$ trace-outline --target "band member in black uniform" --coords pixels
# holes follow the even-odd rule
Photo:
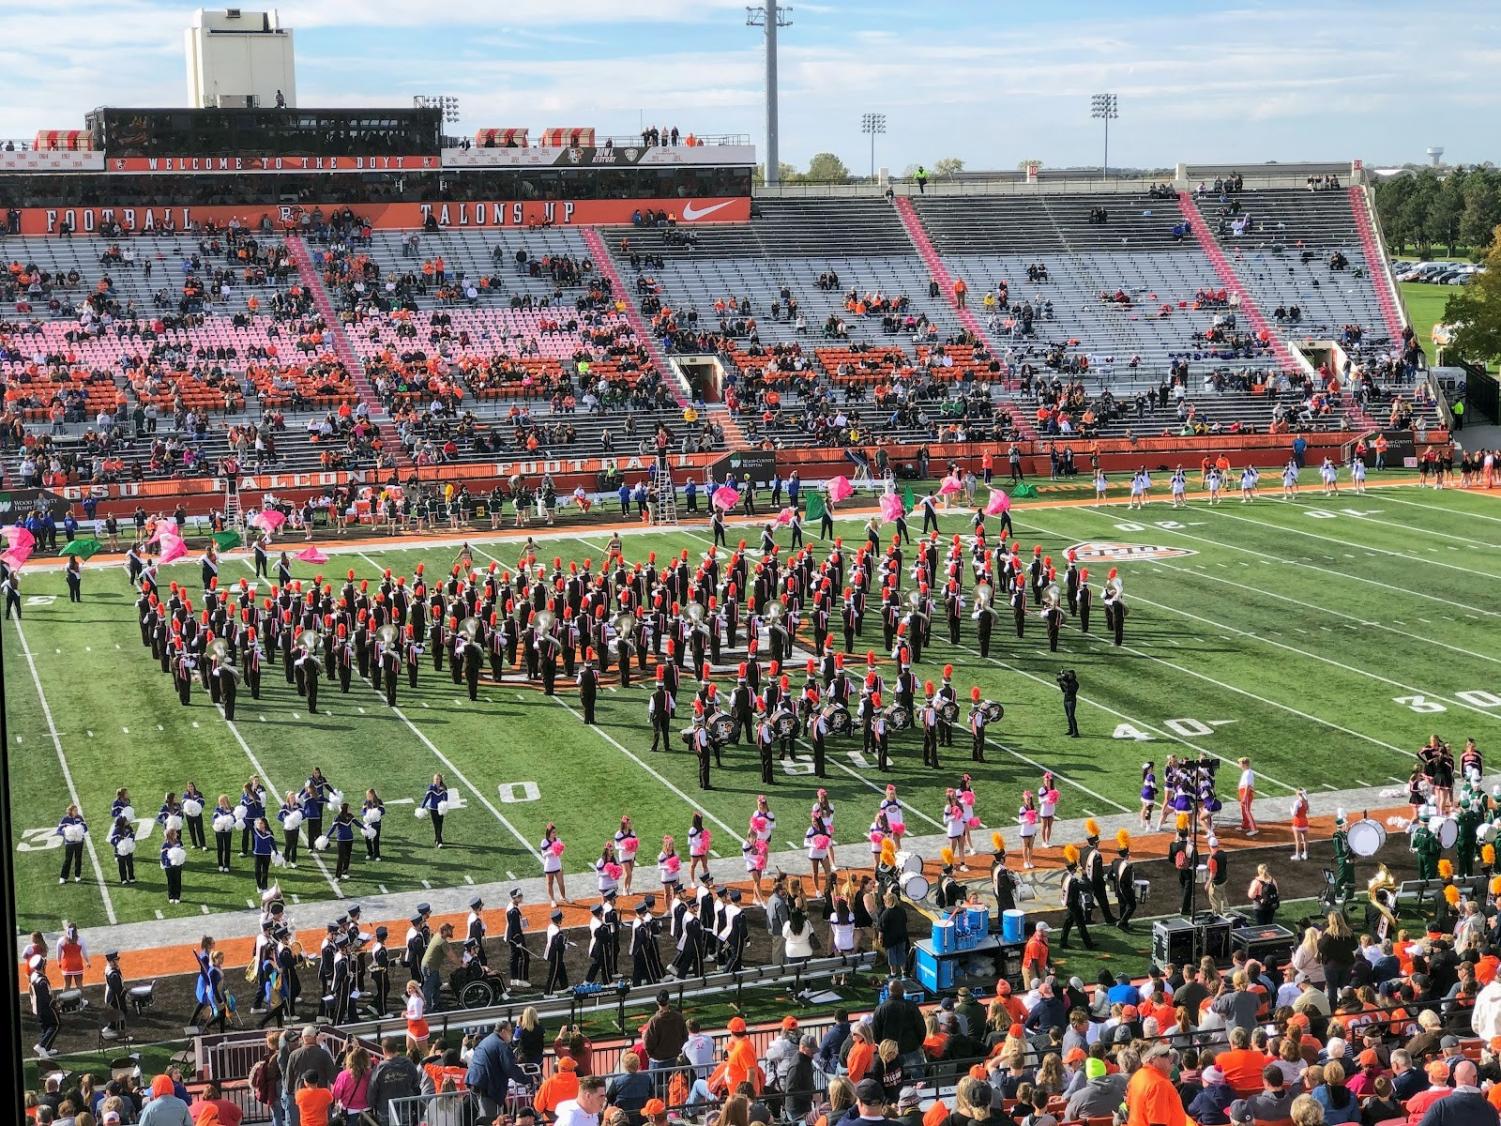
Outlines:
[[[632,961],[631,981],[633,986],[659,983],[663,974],[656,942],[660,922],[652,915],[649,903],[643,902],[636,907],[629,949]]]
[[[1050,651],[1056,652],[1058,648],[1060,628],[1064,613],[1060,605],[1049,604],[1042,610],[1041,615],[1045,623]]]
[[[565,959],[567,940],[561,926],[563,911],[555,909],[550,916],[550,922],[546,932],[545,947],[545,956],[548,966],[548,976],[544,991],[548,995],[552,995],[568,988],[569,982]]]
[[[254,574],[257,579],[264,577],[269,579],[268,558],[264,537],[257,537],[253,545]]]
[[[937,694],[937,701],[939,709],[938,732],[940,745],[944,747],[953,747],[953,724],[943,717],[945,704],[957,713],[957,692],[952,683],[953,665],[944,665],[942,681]]]
[[[700,788],[706,790],[712,789],[710,781],[710,758],[714,750],[707,726],[703,706],[699,701],[695,701],[694,706],[695,710],[692,731],[692,750],[698,760]]]
[[[939,768],[939,730],[938,707],[933,683],[929,680],[925,685],[926,698],[917,710],[917,720],[922,731],[923,765],[934,768]]]
[[[1116,646],[1123,645],[1123,629],[1127,610],[1117,576],[1117,568],[1111,568],[1107,581],[1103,598],[1107,627],[1113,632],[1113,641]]]
[[[1062,897],[1067,913],[1061,936],[1060,949],[1068,949],[1069,934],[1076,926],[1086,949],[1094,949],[1087,927],[1085,905],[1087,887],[1085,879],[1079,874],[1078,867],[1079,854],[1076,846],[1071,844],[1064,847],[1066,870],[1063,880]]]
[[[583,668],[579,671],[577,679],[580,691],[579,695],[585,723],[591,725],[595,724],[595,710],[599,680],[599,673],[595,667],[594,649],[590,647],[585,649],[585,662]]]
[[[979,594],[976,596],[977,606],[971,616],[976,623],[977,642],[982,659],[989,659],[993,627],[996,615],[992,605],[993,593],[981,603]]]
[[[672,964],[672,973],[679,979],[703,976],[703,952],[704,948],[703,929],[700,919],[699,901],[689,897],[685,903],[682,925],[677,944],[678,953]]]
[[[1077,676],[1074,670],[1066,669],[1059,672],[1056,679],[1062,694],[1063,707],[1068,723],[1067,736],[1078,738],[1079,734],[1076,718],[1076,711],[1079,685]]]
[[[992,871],[992,889],[996,899],[998,913],[1016,909],[1016,893],[1018,881],[1015,875],[1006,866],[1006,852],[1003,838],[998,831],[991,834],[994,850],[994,861]]]
[[[315,648],[304,652],[295,660],[305,688],[309,714],[317,714],[317,705],[318,687],[321,671],[321,661]]]
[[[233,662],[234,655],[232,649],[227,651],[224,658],[216,663],[211,673],[217,684],[220,703],[222,704],[226,721],[232,722],[235,717],[236,697],[241,674]]]
[[[743,968],[744,956],[748,943],[748,924],[740,904],[742,895],[739,889],[729,889],[727,893],[728,905],[722,907],[720,923],[718,928],[719,950],[718,964],[721,972],[737,972]]]
[[[1010,595],[1010,603],[1014,617],[1016,634],[1018,638],[1024,637],[1026,609],[1026,590],[1022,576],[1018,575]]]
[[[525,940],[525,920],[521,905],[523,894],[518,887],[510,891],[510,903],[506,911],[505,941],[510,953],[509,974],[513,987],[530,988],[530,953]]]
[[[474,640],[470,639],[465,642],[463,650],[463,672],[469,700],[476,702],[483,647]]]
[[[1100,834],[1099,827],[1092,817],[1085,821],[1088,849],[1085,855],[1083,873],[1095,903],[1099,908],[1106,925],[1116,926],[1116,918],[1111,909],[1106,888],[1105,864],[1099,846]]]
[[[589,924],[588,956],[589,960],[585,981],[591,983],[608,980],[606,961],[609,938],[608,930],[604,921],[604,904],[595,904],[591,909]]]
[[[59,1034],[61,1025],[59,1011],[46,970],[46,953],[32,954],[28,962],[29,973],[29,991],[32,1011],[38,1022],[40,1036],[34,1050],[39,1057],[47,1059],[53,1055],[52,1047]]]
[[[1089,573],[1087,568],[1079,571],[1079,584],[1076,596],[1077,615],[1081,632],[1088,633],[1093,594],[1088,582]]]
[[[987,723],[986,710],[983,704],[979,685],[971,688],[971,707],[968,718],[972,739],[972,760],[976,762],[985,762],[984,754],[986,742],[986,729]]]
[[[121,1031],[126,1027],[127,999],[122,971],[119,965],[119,952],[110,951],[105,954],[106,967],[104,979],[104,1002],[107,1010],[112,1010],[106,1027]]]
[[[1134,864],[1130,857],[1130,834],[1122,828],[1116,835],[1118,858],[1111,864],[1110,881],[1115,887],[1119,910],[1117,925],[1123,932],[1131,933],[1130,920],[1138,908],[1138,904],[1134,873]]]
[[[373,934],[374,942],[369,953],[369,968],[370,989],[375,1010],[378,1014],[385,1015],[389,1010],[391,957],[387,942],[389,931],[385,926],[377,926]]]
[[[475,960],[482,966],[488,968],[489,964],[484,942],[487,932],[482,913],[484,905],[482,898],[475,896],[469,902],[469,912],[466,922],[466,941],[475,942]]]

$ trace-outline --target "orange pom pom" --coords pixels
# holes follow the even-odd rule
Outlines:
[[[1494,845],[1488,843],[1483,846],[1481,850],[1481,857],[1483,862],[1487,865],[1491,865],[1495,864],[1496,852]]]
[[[1189,825],[1189,818],[1187,812],[1178,812],[1176,819],[1176,828],[1180,831],[1184,831],[1188,829]]]
[[[954,854],[953,849],[948,846],[945,846],[940,849],[940,857],[945,865],[951,865],[954,861]]]

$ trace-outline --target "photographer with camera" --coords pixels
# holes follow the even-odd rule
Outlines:
[[[1057,682],[1062,693],[1064,711],[1068,721],[1068,736],[1076,738],[1080,736],[1076,720],[1076,711],[1079,685],[1076,672],[1072,669],[1064,669],[1057,674]]]

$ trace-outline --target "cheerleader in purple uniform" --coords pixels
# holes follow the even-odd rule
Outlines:
[[[1212,832],[1215,815],[1221,810],[1222,804],[1215,792],[1213,776],[1206,772],[1202,772],[1197,782],[1198,798],[1201,813],[1205,820],[1206,831]]]
[[[1174,807],[1172,799],[1177,787],[1179,770],[1176,756],[1170,754],[1165,761],[1162,777],[1161,803],[1157,819],[1156,830],[1161,831],[1168,814],[1173,811]]]
[[[1157,780],[1153,762],[1149,761],[1142,766],[1142,783],[1140,792],[1141,804],[1140,817],[1142,830],[1150,829],[1152,815],[1158,792]]]

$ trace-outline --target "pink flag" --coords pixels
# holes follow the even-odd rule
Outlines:
[[[846,476],[840,475],[831,479],[828,484],[828,495],[831,502],[839,503],[853,495],[855,491],[854,487]]]
[[[991,491],[990,498],[984,510],[986,515],[991,516],[1001,515],[1009,510],[1011,503],[1009,495],[1003,490],[997,489]]]
[[[301,561],[312,564],[320,564],[328,562],[328,556],[317,549],[316,546],[310,545],[296,554],[296,558]]]
[[[782,525],[790,525],[794,517],[794,510],[790,507],[784,507],[778,514],[777,522]]]
[[[254,523],[269,533],[273,533],[285,523],[286,519],[285,515],[275,510],[264,510],[256,514],[252,521]]]
[[[718,488],[713,494],[712,501],[715,507],[725,511],[733,509],[740,499],[740,493],[733,487],[726,485]]]
[[[163,565],[168,564],[188,554],[185,542],[182,537],[171,531],[164,531],[159,535],[158,542],[161,552],[159,563]]]
[[[9,544],[9,548],[0,557],[12,570],[20,570],[34,551],[35,536],[25,528],[17,525],[2,529],[3,533]]]
[[[880,501],[881,513],[884,522],[892,522],[905,514],[901,497],[894,493],[882,496]]]
[[[962,484],[958,478],[953,476],[946,476],[942,481],[937,491],[938,495],[943,496],[951,495],[960,492],[962,488]]]

